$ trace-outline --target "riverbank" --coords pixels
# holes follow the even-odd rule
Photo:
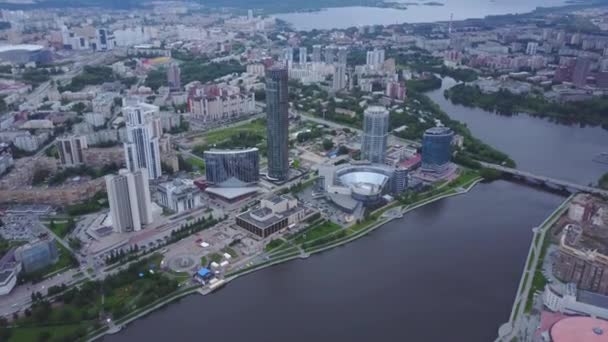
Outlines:
[[[505,89],[500,90],[494,93],[484,93],[478,86],[460,83],[445,91],[444,95],[454,103],[470,107],[477,108],[503,115],[516,115],[520,113],[525,113],[536,117],[547,118],[555,122],[569,125],[574,124],[598,126],[608,130],[608,117],[602,114],[608,111],[608,97],[595,97],[589,100],[559,103],[548,100],[541,94],[515,94]]]
[[[372,215],[376,215],[380,218],[376,221],[363,222],[346,228],[353,232],[345,238],[332,241],[320,246],[315,246],[304,251],[293,252],[289,249],[281,251],[273,258],[261,264],[235,272],[229,273],[224,280],[228,283],[241,277],[279,264],[298,259],[304,259],[309,257],[310,255],[320,253],[350,243],[399,218],[403,215],[414,210],[449,197],[465,194],[474,188],[483,178],[477,176],[468,178],[465,183],[459,185],[455,188],[444,186],[442,191],[426,198],[423,198],[416,202],[408,205],[402,205],[395,203],[376,210]],[[170,304],[179,299],[197,292],[200,286],[193,286],[182,289],[132,313],[114,322],[111,329],[102,330],[96,331],[94,335],[90,336],[86,341],[94,341],[106,335],[118,332],[124,328],[129,324],[141,318],[158,309]],[[400,215],[383,215],[388,211],[399,207]]]
[[[535,291],[540,289],[534,288],[535,278],[540,276],[537,269],[546,252],[548,244],[550,243],[550,237],[546,234],[555,223],[567,209],[570,202],[574,195],[571,195],[557,208],[545,220],[541,225],[533,230],[533,235],[518,289],[516,295],[508,322],[504,324],[499,328],[497,342],[506,341],[511,341],[517,338],[520,329],[522,317],[528,309],[531,304]]]

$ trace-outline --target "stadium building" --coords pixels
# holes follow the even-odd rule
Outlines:
[[[319,188],[323,190],[331,201],[342,209],[348,212],[352,212],[361,204],[364,206],[374,205],[381,201],[384,195],[394,193],[401,193],[407,188],[408,182],[408,173],[406,169],[396,168],[382,164],[374,164],[366,162],[361,162],[357,163],[345,164],[336,166],[330,165],[323,165],[319,168],[320,184]]]
[[[20,44],[18,45],[8,45],[0,46],[0,60],[7,62],[18,64],[24,64],[32,62],[41,63],[49,63],[52,59],[52,55],[49,50],[40,45],[24,44]]]

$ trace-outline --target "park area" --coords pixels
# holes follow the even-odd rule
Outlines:
[[[126,269],[107,277],[102,281],[84,281],[80,286],[67,289],[63,287],[49,288],[49,292],[58,295],[52,303],[35,294],[31,298],[35,301],[31,309],[27,309],[22,316],[18,315],[10,328],[0,328],[0,341],[75,341],[81,339],[87,334],[101,327],[103,319],[109,318],[116,320],[165,296],[177,290],[178,286],[177,280],[169,278],[160,270],[159,265],[162,256],[154,255],[148,258],[133,263]]]

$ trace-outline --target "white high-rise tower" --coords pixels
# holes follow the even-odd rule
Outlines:
[[[369,106],[364,112],[363,132],[361,152],[362,159],[367,160],[373,163],[384,163],[387,147],[389,120],[389,112],[384,107],[376,106]]]
[[[105,176],[106,186],[110,208],[110,213],[112,220],[112,224],[116,232],[120,232],[137,231],[141,230],[142,226],[152,222],[151,205],[151,200],[147,174],[147,169],[141,169],[135,172],[131,172],[125,169],[121,169],[118,175],[109,175]]]
[[[126,164],[128,169],[133,172],[143,168],[147,169],[149,178],[155,179],[161,176],[161,165],[159,145],[159,139],[162,134],[162,128],[159,113],[159,107],[144,103],[140,103],[136,105],[125,107],[123,112],[126,117],[127,141],[124,145],[125,151]]]

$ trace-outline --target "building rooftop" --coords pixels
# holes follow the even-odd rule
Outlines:
[[[0,53],[4,52],[13,51],[17,51],[24,50],[32,52],[44,49],[44,47],[40,45],[32,44],[17,44],[15,45],[1,45],[0,48]]]
[[[10,269],[6,269],[8,270],[4,270],[0,271],[0,284],[4,283],[14,272],[14,270]]]
[[[590,292],[589,291],[579,290],[577,294],[577,301],[603,308],[608,309],[608,296]]]
[[[211,194],[219,196],[228,200],[231,200],[239,197],[257,192],[260,189],[257,187],[209,187],[204,190]]]
[[[579,317],[571,317],[563,319],[554,324],[551,330],[551,335],[552,341],[557,342],[583,341],[588,342],[605,342],[608,338],[608,321],[595,318],[578,316]]]
[[[258,151],[259,149],[256,147],[252,148],[236,149],[213,149],[206,151],[205,150],[205,154],[234,154],[241,153]]]

